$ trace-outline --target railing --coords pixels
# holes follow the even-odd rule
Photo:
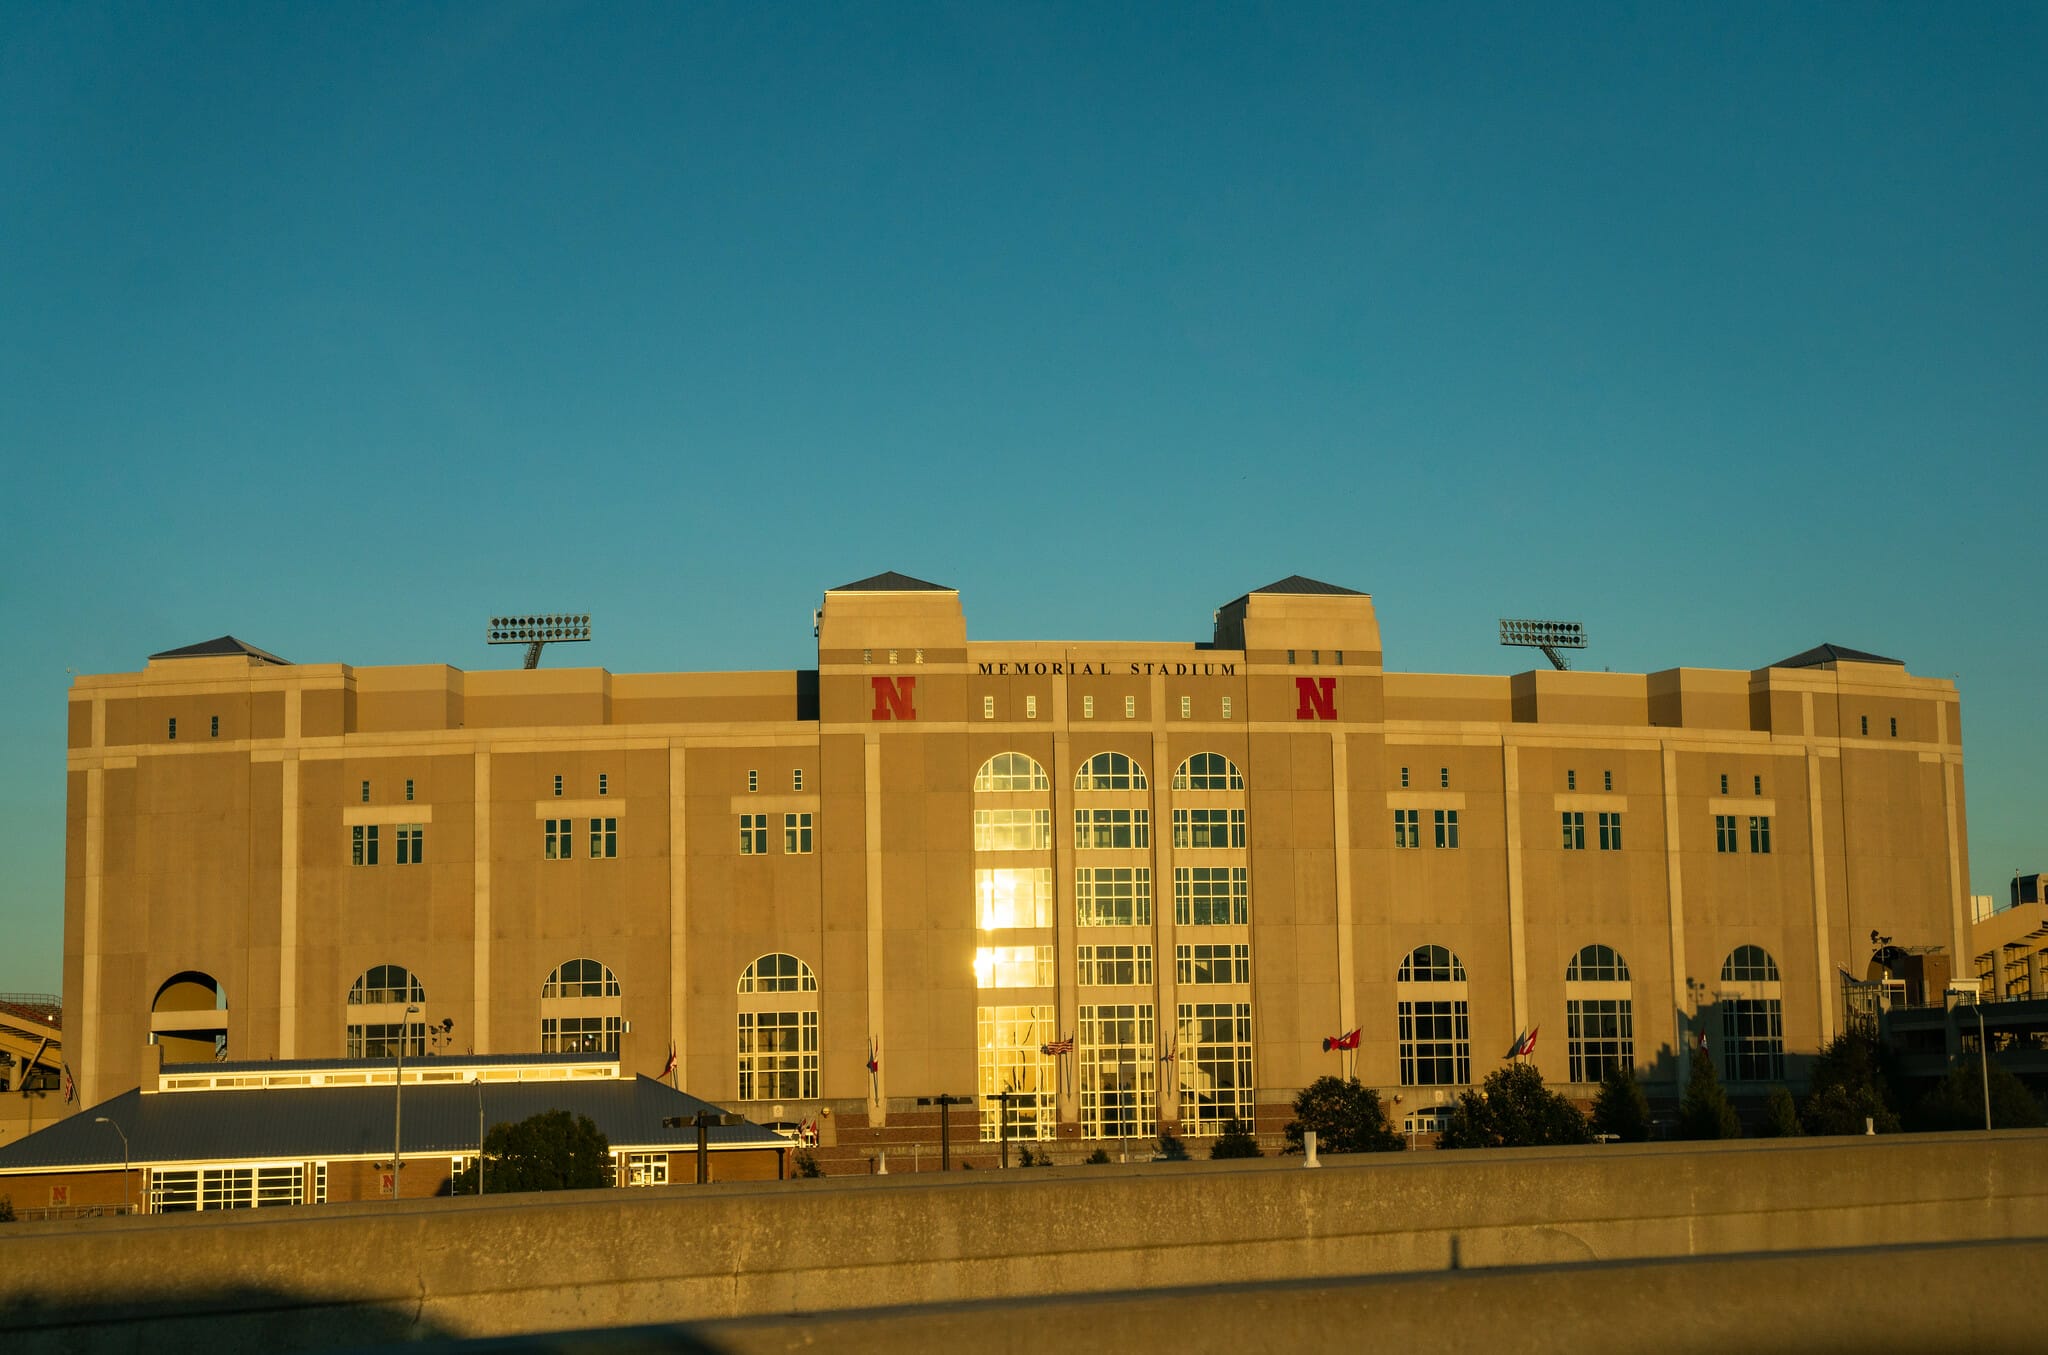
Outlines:
[[[78,1219],[141,1213],[140,1204],[120,1205],[106,1204],[102,1205],[56,1206],[37,1208],[16,1207],[15,1216],[18,1220],[27,1221]]]

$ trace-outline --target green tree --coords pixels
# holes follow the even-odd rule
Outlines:
[[[794,1156],[795,1175],[800,1178],[818,1178],[824,1175],[813,1151],[807,1147],[799,1149]]]
[[[1712,1058],[1708,1052],[1701,1050],[1694,1053],[1687,1085],[1681,1101],[1679,1131],[1680,1138],[1699,1140],[1741,1138],[1740,1121],[1719,1082]]]
[[[1105,1148],[1098,1146],[1085,1161],[1085,1165],[1101,1165],[1110,1163],[1111,1159]]]
[[[1327,1076],[1316,1079],[1295,1098],[1294,1119],[1284,1128],[1290,1152],[1302,1152],[1304,1131],[1314,1131],[1320,1152],[1341,1153],[1402,1150],[1407,1146],[1401,1135],[1391,1127],[1376,1092],[1355,1080]]]
[[[491,1194],[602,1187],[608,1184],[609,1148],[607,1139],[587,1116],[553,1109],[516,1123],[500,1123],[489,1130],[484,1145],[485,1192]],[[475,1163],[454,1177],[450,1189],[453,1195],[478,1194]]]
[[[1241,1119],[1232,1119],[1226,1123],[1221,1134],[1211,1146],[1210,1159],[1234,1159],[1263,1157],[1263,1153],[1258,1144],[1251,1126]]]
[[[1189,1157],[1185,1145],[1170,1129],[1162,1129],[1159,1134],[1160,1157],[1168,1161],[1186,1161]]]
[[[1867,1118],[1878,1132],[1897,1132],[1901,1123],[1893,1107],[1888,1069],[1876,1034],[1857,1030],[1837,1035],[1814,1061],[1808,1097],[1801,1119],[1806,1132],[1815,1135],[1865,1134]]]
[[[1788,1088],[1779,1086],[1772,1089],[1767,1101],[1764,1121],[1759,1132],[1761,1137],[1801,1137],[1804,1132],[1795,1102]]]
[[[1959,1130],[1984,1128],[1984,1084],[1979,1056],[1967,1053],[1952,1065],[1947,1075],[1927,1093],[1915,1109],[1914,1128],[1926,1130]],[[1989,1064],[1992,1124],[1994,1128],[2029,1128],[2044,1125],[2043,1107],[2020,1079],[1994,1061]]]
[[[1608,1063],[1593,1109],[1592,1126],[1596,1134],[1611,1135],[1623,1142],[1640,1142],[1649,1139],[1652,1125],[1647,1098],[1631,1065],[1622,1060]]]
[[[1463,1092],[1439,1140],[1445,1149],[1515,1147],[1590,1143],[1591,1133],[1585,1116],[1566,1097],[1545,1087],[1540,1071],[1533,1064],[1515,1063],[1490,1073],[1480,1089]]]

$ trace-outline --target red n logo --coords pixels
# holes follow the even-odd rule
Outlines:
[[[893,679],[885,676],[875,676],[870,679],[874,688],[875,702],[871,715],[872,720],[883,721],[891,719],[913,720],[917,718],[913,703],[915,676],[907,676]]]
[[[1300,699],[1296,715],[1299,720],[1315,719],[1332,720],[1337,719],[1334,697],[1334,678],[1326,677],[1321,678],[1297,677],[1296,681]]]

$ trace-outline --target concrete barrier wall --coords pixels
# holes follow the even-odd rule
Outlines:
[[[88,1329],[120,1349],[124,1331],[160,1351],[187,1330],[210,1351],[536,1331],[990,1298],[1597,1261],[2037,1237],[2048,1231],[2048,1131],[1332,1158],[1318,1171],[1290,1159],[741,1184],[37,1224],[0,1228],[0,1315],[10,1350],[71,1349]],[[1570,1268],[1546,1272],[1557,1300],[1572,1282]]]

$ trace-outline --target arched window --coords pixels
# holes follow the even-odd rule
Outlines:
[[[819,1043],[818,982],[810,966],[794,955],[775,953],[761,956],[745,969],[739,981],[738,1044],[738,1100],[811,1100],[819,1095]]]
[[[622,1033],[622,990],[614,972],[600,962],[587,957],[566,961],[551,973],[541,993],[541,1052],[619,1052]]]
[[[423,1056],[426,1049],[425,989],[418,978],[403,966],[385,964],[372,967],[357,978],[348,993],[347,1004],[352,1010],[344,1031],[348,1058],[395,1058],[402,1047],[407,1056]]]
[[[1243,777],[1237,766],[1219,752],[1197,752],[1183,762],[1176,771],[1173,781],[1173,790],[1216,791],[1241,790],[1245,788]]]
[[[1567,1038],[1570,1078],[1574,1082],[1600,1082],[1611,1067],[1633,1067],[1632,996],[1628,966],[1618,952],[1606,945],[1592,944],[1583,947],[1569,962],[1566,976]]]
[[[1722,1052],[1724,1077],[1729,1081],[1776,1082],[1784,1078],[1782,1007],[1779,970],[1772,956],[1759,946],[1745,944],[1734,949],[1724,961],[1721,971]]]
[[[1043,767],[1027,754],[1012,751],[996,754],[981,766],[976,775],[973,789],[978,792],[1016,792],[1045,791],[1050,789],[1050,781]]]
[[[150,1041],[163,1049],[163,1060],[168,1063],[211,1062],[227,1058],[228,1040],[227,1001],[223,987],[210,975],[188,970],[173,976],[159,987],[151,1005]]]
[[[1148,788],[1147,778],[1142,767],[1126,755],[1118,752],[1101,752],[1083,761],[1077,770],[1074,785],[1075,791],[1108,791],[1143,790]]]
[[[1397,974],[1397,1003],[1401,1081],[1408,1086],[1465,1085],[1471,1083],[1469,1017],[1466,970],[1455,953],[1440,945],[1423,945],[1406,955]]]

